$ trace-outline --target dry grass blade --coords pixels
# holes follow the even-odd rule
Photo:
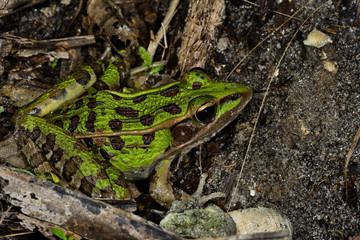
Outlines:
[[[252,49],[248,52],[242,60],[237,64],[236,65],[228,75],[226,78],[227,79],[228,79],[240,64],[254,51],[261,45],[270,37],[276,32],[280,29],[288,22],[292,19],[294,19],[297,14],[304,8],[312,2],[314,0],[311,0],[307,2],[307,4],[298,9],[293,15],[289,16],[289,18],[285,21],[271,33],[261,41]]]
[[[344,172],[345,186],[346,196],[346,200],[348,200],[348,195],[347,178],[347,169],[350,162],[351,157],[357,145],[360,138],[360,127],[359,127],[353,141],[348,153],[346,159],[344,167]]]
[[[174,15],[175,15],[177,6],[178,6],[179,0],[172,0],[172,1],[165,17],[162,23],[162,26],[157,33],[154,40],[151,41],[147,49],[151,57],[153,57],[160,42],[163,37],[165,37],[166,40],[166,32],[169,25]]]
[[[34,234],[34,232],[23,232],[25,233],[20,233],[5,235],[1,236],[0,234],[0,239],[5,238],[10,238],[18,236],[28,235],[30,234]]]

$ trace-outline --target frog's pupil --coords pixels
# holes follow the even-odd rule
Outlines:
[[[195,117],[199,122],[208,123],[213,121],[216,114],[216,110],[217,108],[215,103],[212,102],[208,102],[204,104],[196,111]]]

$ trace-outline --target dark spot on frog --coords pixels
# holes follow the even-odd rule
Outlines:
[[[163,109],[163,110],[171,114],[171,115],[175,115],[181,113],[181,108],[177,105],[172,103],[167,105],[161,108]]]
[[[76,173],[78,169],[76,162],[77,162],[75,158],[73,157],[66,161],[66,163],[63,167],[63,171],[62,175],[67,182],[71,182],[72,180],[72,178]]]
[[[80,201],[81,203],[83,208],[96,215],[100,214],[100,209],[103,208],[107,208],[107,206],[99,202],[96,202],[88,198],[84,197],[74,196],[77,197]],[[84,193],[88,193],[87,195],[91,196],[92,191],[93,193],[94,186],[90,183],[84,178],[83,180],[82,178],[81,184],[79,190]]]
[[[55,125],[61,128],[63,128],[63,121],[61,120],[55,120],[54,123]]]
[[[35,127],[32,132],[28,131],[26,131],[26,135],[29,139],[30,138],[35,141],[37,139],[40,137],[41,132],[39,128],[40,127]]]
[[[84,150],[84,146],[81,141],[76,141],[74,144],[73,148],[75,149],[73,150],[78,150],[82,151]],[[81,164],[82,162],[82,161],[79,157],[79,162],[77,163]]]
[[[49,160],[50,164],[55,167],[56,167],[56,165],[59,161],[64,155],[64,153],[62,149],[58,149],[54,151],[53,151],[52,155]],[[65,165],[69,164],[68,163],[67,161]]]
[[[94,145],[93,138],[84,138],[83,140],[86,146],[91,147],[95,146]]]
[[[109,61],[103,61],[101,62],[105,65],[103,65],[104,69],[104,71],[107,69],[110,63]]]
[[[125,146],[125,142],[118,136],[114,136],[116,137],[109,137],[109,139],[111,143],[112,148],[115,150],[120,150]]]
[[[229,100],[234,101],[240,98],[240,95],[237,93],[232,94],[228,95],[220,100],[220,104],[222,104]]]
[[[101,80],[98,80],[93,86],[95,89],[100,90],[109,90],[110,88],[107,84],[107,83]]]
[[[116,113],[122,116],[124,116],[130,118],[137,118],[138,116],[139,111],[134,109],[130,107],[116,107],[115,109]]]
[[[95,63],[91,63],[89,66],[93,69],[97,79],[99,79],[102,75],[104,71],[103,68],[103,64],[98,62],[93,62]]]
[[[74,117],[73,115],[70,119],[70,123],[68,129],[69,132],[73,133],[76,129],[79,123],[80,119],[80,117],[76,115]]]
[[[79,70],[75,72],[72,75],[76,81],[78,83],[82,85],[83,86],[87,85],[89,82],[91,78],[91,76],[89,72],[85,70]]]
[[[93,190],[94,187],[84,176],[81,180],[81,181],[79,189],[81,192],[86,194],[90,197]]]
[[[111,95],[113,98],[113,99],[118,101],[123,99],[123,98],[115,94],[111,94]]]
[[[65,98],[67,94],[67,90],[64,88],[62,89],[58,92],[56,92],[56,94],[51,97],[51,99],[58,100],[65,99]]]
[[[145,145],[149,145],[155,138],[155,132],[153,132],[149,134],[144,134],[142,137],[142,139]]]
[[[193,90],[197,90],[201,88],[203,84],[200,82],[193,82],[192,88]]]
[[[65,108],[61,110],[60,109],[60,114],[63,115],[65,115],[69,112],[70,108]]]
[[[177,95],[180,91],[178,86],[173,86],[169,88],[164,90],[160,93],[161,96],[168,97],[173,97]]]
[[[172,135],[175,140],[181,143],[184,143],[188,141],[193,137],[195,130],[189,126],[185,125],[177,125],[172,131]]]
[[[112,119],[114,120],[110,120],[108,123],[108,125],[113,132],[118,132],[122,130],[122,124],[121,120],[117,119]]]
[[[103,104],[103,102],[100,102],[95,99],[97,98],[90,98],[88,104],[87,103],[88,108],[92,109],[95,108],[95,107]]]
[[[147,95],[140,95],[142,96],[138,96],[133,99],[133,103],[140,103],[146,100],[147,99]]]
[[[110,155],[106,152],[107,151],[102,148],[100,148],[100,153],[105,160],[110,160]]]
[[[96,113],[92,111],[91,111],[88,116],[88,119],[85,124],[86,129],[90,132],[95,132],[94,125],[94,123],[96,119]]]
[[[169,151],[171,148],[170,144],[166,149],[165,152]]]
[[[55,134],[49,133],[51,134],[46,135],[46,140],[43,145],[42,148],[42,150],[46,153],[47,153],[53,150],[54,146],[54,145],[56,138]]]
[[[154,116],[149,115],[145,115],[141,117],[140,118],[140,123],[144,126],[151,126],[154,122]]]
[[[83,101],[84,100],[80,99],[76,101],[75,104],[75,109],[78,109],[83,106]]]

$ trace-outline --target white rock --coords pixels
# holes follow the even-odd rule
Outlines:
[[[280,213],[273,209],[269,208],[260,207],[258,208],[250,208],[242,210],[238,210],[229,212],[230,216],[232,217],[236,224],[237,231],[237,235],[246,234],[265,232],[272,232],[284,230],[288,230],[289,232],[290,240],[292,235],[292,226],[289,219],[282,217]]]
[[[332,41],[330,37],[326,34],[320,31],[315,28],[315,29],[312,30],[307,37],[303,42],[305,45],[314,47],[319,48],[320,48],[327,44],[328,43],[332,43]]]

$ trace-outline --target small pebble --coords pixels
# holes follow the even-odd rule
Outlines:
[[[306,46],[310,46],[318,48],[320,48],[327,44],[328,43],[332,43],[332,41],[330,37],[326,34],[320,31],[315,28],[315,29],[311,31],[307,37],[303,42]]]
[[[334,74],[336,74],[338,70],[338,65],[335,63],[331,61],[326,60],[324,61],[323,62],[324,68],[328,71]]]
[[[228,47],[228,39],[226,38],[220,38],[217,43],[217,51],[220,52],[221,52],[227,49]]]
[[[250,189],[250,196],[254,197],[256,195],[256,191],[252,189],[251,191]]]

